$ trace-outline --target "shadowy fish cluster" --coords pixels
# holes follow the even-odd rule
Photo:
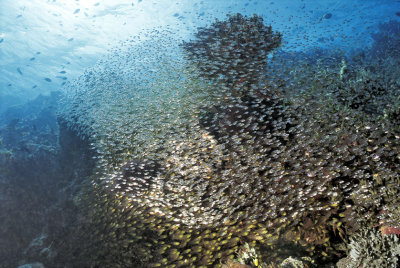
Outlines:
[[[278,262],[288,256],[313,255],[318,261],[327,261],[344,253],[343,241],[361,225],[394,224],[399,221],[398,192],[400,168],[400,137],[389,125],[371,119],[360,111],[346,108],[329,93],[309,94],[301,91],[314,76],[293,78],[293,74],[284,75],[277,62],[267,76],[268,54],[280,44],[282,36],[264,25],[260,16],[247,17],[237,14],[228,16],[227,21],[217,21],[208,28],[201,28],[193,41],[183,43],[173,38],[173,33],[155,31],[137,40],[127,41],[70,85],[61,115],[82,137],[91,140],[98,167],[78,200],[87,216],[82,255],[91,258],[93,266],[132,267],[217,267],[233,257],[245,245],[256,249],[262,263]],[[377,198],[375,191],[384,194]]]
[[[257,84],[265,74],[265,70],[270,52],[280,46],[282,38],[281,33],[272,31],[272,27],[264,25],[262,17],[255,15],[248,18],[240,14],[228,15],[227,20],[223,21],[216,20],[209,28],[199,28],[195,36],[196,42],[184,42],[183,46],[190,60],[195,63],[199,70],[201,76],[211,80],[223,81],[228,86],[233,87],[239,84],[243,84],[257,86]]]

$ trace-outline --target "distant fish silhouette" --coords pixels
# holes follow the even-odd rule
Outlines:
[[[52,82],[53,81],[49,78],[44,78],[44,80],[48,82]]]
[[[73,14],[76,14],[80,12],[80,9],[76,9]]]
[[[397,12],[394,14],[400,17],[400,12]]]
[[[31,61],[35,60],[35,57],[31,57],[33,58],[30,58],[30,62]]]
[[[333,16],[332,15],[331,13],[326,13],[325,15],[324,13],[323,19],[329,19]]]
[[[66,41],[70,41],[69,42],[74,40],[74,38],[71,38]]]
[[[23,74],[20,68],[18,66],[17,70],[20,75],[24,75]]]
[[[1,44],[4,40],[4,38],[1,38],[0,41]]]
[[[63,71],[58,72],[61,74],[65,74],[67,72],[63,70]]]
[[[332,16],[332,13],[325,13],[321,18],[319,21],[321,22],[321,21],[325,19],[329,19],[332,18],[333,14]]]

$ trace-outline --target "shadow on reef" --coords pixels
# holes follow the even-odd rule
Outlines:
[[[57,122],[56,110],[61,96],[59,92],[54,92],[49,96],[40,96],[31,102],[9,108],[1,117],[0,128],[1,143],[0,148],[0,200],[0,217],[2,221],[0,228],[0,267],[15,267],[31,262],[39,262],[48,267],[73,267],[68,265],[73,258],[73,252],[78,250],[79,241],[77,235],[72,235],[78,228],[78,211],[73,199],[83,179],[91,173],[91,160],[87,142],[83,141],[72,131],[66,129],[62,121]]]
[[[156,33],[141,44],[125,43],[104,60],[70,85],[76,94],[64,99],[61,114],[66,126],[81,137],[89,140],[91,148],[96,152],[94,172],[87,178],[85,186],[74,199],[86,217],[82,222],[81,245],[75,259],[81,266],[100,267],[220,267],[236,261],[249,266],[267,267],[282,266],[290,260],[317,267],[328,266],[347,256],[350,267],[359,267],[365,259],[372,259],[377,266],[398,266],[400,254],[396,245],[400,231],[399,195],[400,153],[400,133],[397,125],[399,84],[396,79],[399,59],[392,56],[375,61],[371,51],[349,57],[339,52],[331,53],[329,62],[311,52],[293,56],[284,52],[276,53],[269,62],[266,56],[279,47],[282,37],[257,16],[249,17],[235,14],[199,30],[194,40],[181,44],[164,32]]]

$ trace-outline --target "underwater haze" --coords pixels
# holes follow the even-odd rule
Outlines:
[[[376,31],[378,23],[392,19],[397,19],[396,13],[399,3],[391,0],[379,1],[298,1],[137,1],[39,1],[7,1],[3,0],[0,9],[1,70],[0,85],[0,111],[4,111],[9,105],[25,102],[41,94],[45,94],[58,89],[66,82],[76,78],[86,68],[91,66],[112,47],[118,46],[118,42],[126,40],[132,36],[139,35],[141,31],[166,26],[172,27],[175,34],[183,39],[194,33],[197,27],[209,24],[216,18],[222,19],[227,13],[239,12],[246,15],[258,14],[276,29],[285,34],[284,45],[289,49],[302,50],[310,46],[327,47],[345,47],[349,49],[363,48],[371,43],[370,33]]]
[[[315,267],[400,267],[400,1],[394,0],[267,0],[185,0],[181,1],[119,0],[46,0],[0,1],[0,267]]]

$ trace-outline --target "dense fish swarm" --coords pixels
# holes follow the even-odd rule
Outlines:
[[[199,28],[197,33],[195,34],[196,42],[184,42],[183,45],[191,61],[195,63],[197,67],[200,71],[200,75],[214,81],[224,82],[226,86],[234,87],[238,84],[244,84],[248,86],[257,86],[257,84],[265,75],[265,71],[268,59],[268,54],[273,50],[280,46],[282,39],[281,33],[272,31],[272,27],[264,25],[263,20],[260,16],[245,17],[239,14],[229,15],[227,21],[222,21],[216,20],[211,27],[205,28]]]
[[[105,267],[217,267],[235,256],[245,246],[255,249],[260,260],[253,260],[252,264],[276,263],[290,256],[311,256],[321,263],[342,256],[346,250],[344,241],[361,226],[397,226],[400,219],[397,197],[399,193],[400,155],[399,134],[388,117],[371,114],[382,106],[370,104],[372,113],[351,104],[370,97],[363,96],[345,102],[347,90],[356,90],[360,79],[344,77],[346,65],[339,60],[326,66],[300,64],[306,62],[281,53],[268,61],[266,56],[281,43],[281,34],[272,31],[258,16],[248,17],[237,15],[229,15],[226,21],[217,21],[208,28],[201,28],[193,41],[183,43],[173,38],[173,33],[155,31],[136,40],[128,41],[70,85],[61,115],[71,128],[90,141],[96,154],[97,168],[86,188],[77,200],[87,215],[82,255],[90,257],[90,265]],[[383,88],[386,84],[372,80],[363,84],[367,89],[372,82]],[[380,90],[372,88],[368,94],[380,97]],[[303,71],[297,72],[294,66],[303,67]]]

